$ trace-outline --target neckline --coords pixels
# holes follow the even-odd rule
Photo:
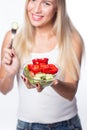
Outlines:
[[[56,45],[52,50],[45,52],[31,52],[32,55],[39,55],[48,54],[54,52],[57,48],[58,50],[58,45]]]

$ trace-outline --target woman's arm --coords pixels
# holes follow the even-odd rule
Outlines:
[[[65,77],[64,82],[63,82],[59,80],[55,80],[53,83],[52,88],[58,93],[65,98],[69,100],[72,100],[76,93],[78,85],[79,79],[78,80],[78,81],[71,80],[73,79],[71,78],[70,77],[68,73],[69,70],[66,70],[65,75]],[[76,55],[80,65],[81,65],[81,61],[82,57],[83,49],[82,45],[83,43],[82,39],[77,35],[74,35],[74,38],[75,40],[73,44]]]
[[[14,49],[12,49],[14,48],[10,49],[11,33],[12,32],[8,32],[5,37],[2,45],[1,56],[1,60],[0,75],[0,91],[4,94],[8,93],[13,87],[14,78],[15,76],[18,72],[19,66],[19,62],[16,54]]]
[[[57,80],[54,81],[52,87],[55,91],[65,98],[69,100],[72,100],[76,93],[77,88],[78,84],[78,82],[72,81],[74,82],[65,81],[63,82],[57,79]]]
[[[4,94],[6,94],[13,88],[14,76],[13,77],[9,75],[6,75],[6,76],[2,78],[0,76],[0,91]],[[0,70],[0,72],[1,72],[1,71]]]

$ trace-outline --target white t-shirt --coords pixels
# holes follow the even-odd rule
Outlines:
[[[18,119],[22,120],[22,121],[38,123],[53,123],[69,119],[76,115],[77,111],[76,101],[75,97],[72,101],[70,101],[66,99],[60,95],[50,86],[45,87],[42,92],[37,92],[36,88],[30,89],[27,88],[24,83],[22,79],[21,78],[21,70],[18,76],[18,81],[19,99],[18,115]],[[42,58],[46,57],[49,58],[49,62],[52,63],[56,63],[57,65],[58,59],[58,49],[57,47],[52,50],[52,51],[45,53],[32,53],[31,55],[31,59],[38,58]],[[29,59],[27,57],[24,62],[25,62]]]

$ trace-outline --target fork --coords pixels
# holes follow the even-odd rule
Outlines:
[[[12,31],[12,36],[10,45],[10,49],[12,49],[14,37],[16,33],[18,28],[18,24],[15,22],[12,23],[11,33]]]

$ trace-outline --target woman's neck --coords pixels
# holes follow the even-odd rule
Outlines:
[[[48,37],[49,38],[53,36],[54,34],[52,30],[52,25],[51,24],[48,26],[43,27],[45,26],[42,27],[38,27],[35,29],[36,35],[35,33],[35,37],[39,37],[38,36],[43,38],[44,37]]]
[[[35,36],[35,42],[34,46],[32,50],[34,52],[47,52],[53,50],[53,47],[54,49],[57,44],[56,36],[50,31],[45,33],[45,32],[42,31],[42,34],[41,31],[38,31]]]

